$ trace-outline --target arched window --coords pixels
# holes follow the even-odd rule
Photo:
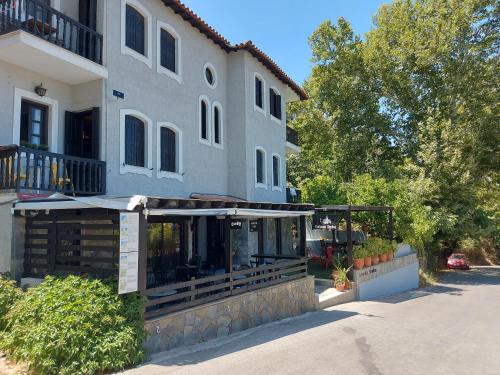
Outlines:
[[[256,187],[261,187],[266,188],[266,153],[264,149],[260,147],[256,147],[255,158],[255,169],[256,183]]]
[[[182,133],[180,129],[173,124],[165,122],[163,123],[158,123],[158,130],[157,137],[158,141],[157,150],[157,166],[158,170],[157,175],[158,178],[174,178],[182,181]]]
[[[140,119],[131,115],[125,115],[125,164],[140,167],[145,167],[145,123]]]
[[[269,93],[270,109],[270,113],[275,119],[280,120],[282,119],[282,109],[281,96],[278,90],[274,88],[270,88]]]
[[[223,117],[222,106],[216,101],[213,105],[213,138],[214,146],[219,148],[223,148]]]
[[[127,4],[126,7],[126,46],[139,53],[142,55],[145,55],[145,40],[146,36],[145,27],[145,17],[137,10],[131,5]]]
[[[200,111],[199,109],[200,115],[200,142],[207,144],[210,144],[210,138],[209,115],[209,101],[205,96],[201,96],[200,99]]]
[[[260,74],[256,73],[254,73],[255,88],[254,86],[255,96],[254,109],[259,112],[265,115],[264,105],[265,101],[265,82],[263,78]]]
[[[157,72],[168,76],[176,80],[181,84],[181,39],[179,34],[168,24],[157,20]]]
[[[276,190],[281,190],[281,159],[279,155],[277,154],[273,154],[272,160],[273,174],[273,189]]]
[[[121,0],[121,50],[122,54],[131,56],[136,59],[144,63],[150,68],[152,67],[152,18],[151,14],[143,4],[138,0]]]

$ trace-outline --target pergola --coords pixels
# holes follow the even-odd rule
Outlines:
[[[323,213],[335,215],[336,214],[342,213],[346,222],[346,230],[347,248],[348,264],[351,265],[353,261],[352,222],[352,212],[388,212],[388,230],[387,232],[389,240],[393,240],[393,207],[389,206],[368,206],[346,205],[326,205],[315,209],[315,213]]]

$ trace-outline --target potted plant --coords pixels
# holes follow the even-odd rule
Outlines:
[[[364,266],[367,267],[371,267],[372,265],[372,258],[368,248],[366,247],[364,247]]]
[[[373,247],[372,245],[370,251],[372,261],[372,265],[377,265],[379,262],[379,258],[378,247],[377,249],[375,242]]]
[[[357,245],[353,247],[353,267],[355,270],[359,270],[363,268],[364,266],[365,251],[361,245]]]
[[[380,241],[379,254],[379,259],[381,263],[387,262],[388,258],[387,256],[387,252],[388,248],[386,243],[383,243],[386,241]]]
[[[397,249],[397,245],[396,245],[395,241],[391,241],[389,242],[388,243],[388,261],[392,261],[394,257],[394,253],[395,253]]]
[[[351,267],[347,268],[338,267],[334,279],[335,288],[339,291],[341,292],[349,288],[349,281],[347,275]],[[347,287],[346,289],[346,285],[347,283]]]

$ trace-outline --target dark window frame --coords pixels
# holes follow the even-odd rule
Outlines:
[[[200,99],[200,137],[202,140],[209,141],[208,116],[208,101],[204,99]]]
[[[222,145],[222,121],[221,110],[219,106],[215,104],[214,109],[214,114],[213,118],[214,124],[214,143],[218,145]]]
[[[280,184],[281,165],[281,161],[279,156],[275,154],[275,155],[272,156],[273,168],[273,187],[281,187]]]
[[[276,92],[274,88],[270,88],[269,91],[270,110],[270,114],[274,117],[279,120],[282,120],[282,112],[281,95]]]
[[[170,71],[175,74],[178,74],[178,64],[177,60],[178,54],[177,47],[178,49],[178,40],[176,36],[164,27],[160,27],[160,65],[164,68]]]
[[[259,184],[265,184],[265,153],[262,149],[258,148],[257,147],[255,155],[256,167],[256,183]]]
[[[20,142],[22,146],[26,146],[32,148],[48,149],[48,131],[49,126],[48,122],[49,106],[22,98],[21,103],[20,126]],[[32,109],[37,109],[41,111],[40,120],[34,120],[32,116],[33,113]],[[33,133],[33,126],[35,123],[39,123],[39,133],[37,134]],[[39,143],[32,142],[34,137],[39,138]]]
[[[146,142],[147,128],[146,130],[147,123],[142,119],[133,115],[127,114],[125,117],[125,157],[124,164],[142,168],[146,168],[146,161],[147,157],[146,152]],[[142,125],[142,129],[138,127]]]
[[[263,109],[264,103],[264,99],[263,101],[264,95],[264,84],[262,79],[261,79],[257,76],[255,76],[255,105],[260,108]]]
[[[177,131],[167,126],[162,126],[160,129],[160,170],[163,171],[173,173],[179,173],[178,168],[178,159],[179,139]],[[165,140],[166,144],[163,144]]]
[[[146,26],[148,21],[146,16],[133,6],[127,3],[125,11],[125,46],[146,57],[147,57],[146,52],[147,38],[152,37],[147,34]]]

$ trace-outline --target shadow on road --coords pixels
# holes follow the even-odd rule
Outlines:
[[[450,287],[441,285],[437,285],[423,289],[414,290],[376,299],[373,301],[384,303],[389,303],[394,304],[404,302],[418,298],[424,297],[435,294],[446,294],[451,295],[458,296],[462,295],[463,289],[459,288]]]
[[[246,339],[242,340],[239,334],[232,338],[231,336],[218,342],[212,341],[212,346],[198,352],[195,360],[191,352],[178,355],[173,351],[171,357],[154,359],[149,364],[160,366],[185,366],[207,361],[239,351],[270,342],[300,332],[345,319],[357,315],[357,312],[345,311],[329,311],[323,310],[310,313],[288,320],[272,323],[265,329],[261,326],[245,335]],[[310,318],[314,313],[314,319]]]
[[[468,285],[500,285],[500,267],[478,267],[465,271],[448,271],[444,272],[442,278],[441,282],[448,285],[459,285],[463,286]]]

